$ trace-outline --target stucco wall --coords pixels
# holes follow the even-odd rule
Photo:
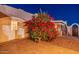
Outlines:
[[[26,39],[29,35],[28,34],[30,33],[25,33],[28,31],[28,27],[27,30],[25,29],[24,24],[21,20],[23,20],[15,17],[3,17],[5,18],[0,18],[0,43],[12,40],[17,39],[22,39],[26,37]],[[17,29],[12,29],[12,21],[18,22],[17,23]]]
[[[7,38],[6,33],[5,35],[2,27],[4,25],[10,25],[10,18],[8,17],[3,17],[5,18],[0,18],[0,43],[3,42],[8,41],[8,36]]]

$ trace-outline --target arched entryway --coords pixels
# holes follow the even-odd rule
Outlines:
[[[78,25],[76,24],[75,23],[72,27],[72,36],[77,36],[78,38]]]

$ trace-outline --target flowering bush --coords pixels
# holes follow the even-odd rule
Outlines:
[[[53,18],[46,14],[38,14],[38,16],[37,17],[33,16],[32,20],[25,22],[25,23],[29,28],[29,32],[32,39],[36,41],[41,40],[47,40],[47,41],[51,40],[57,36],[57,32],[55,28],[55,24],[52,22],[50,21],[54,19]]]

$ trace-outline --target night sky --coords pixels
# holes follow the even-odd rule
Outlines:
[[[69,25],[73,23],[78,23],[79,25],[79,5],[77,4],[10,4],[9,6],[15,7],[16,8],[20,8],[28,12],[33,13],[38,13],[40,8],[41,8],[43,12],[45,12],[49,14],[53,17],[56,19],[54,20],[62,20],[67,21],[67,22]]]

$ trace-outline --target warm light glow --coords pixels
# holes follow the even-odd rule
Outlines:
[[[13,21],[12,19],[11,24],[11,30],[17,30],[17,21]]]

